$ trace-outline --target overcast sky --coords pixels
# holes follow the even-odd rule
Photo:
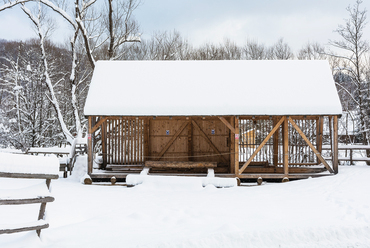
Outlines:
[[[141,27],[144,39],[156,31],[168,31],[177,30],[195,46],[208,42],[215,43],[221,43],[225,37],[242,45],[248,40],[254,40],[267,45],[272,45],[281,37],[296,51],[308,42],[318,42],[326,46],[329,39],[339,39],[338,35],[333,32],[339,25],[345,23],[344,19],[349,17],[345,7],[355,4],[355,0],[232,0],[143,0],[134,14]],[[0,38],[11,40],[27,39],[35,36],[30,22],[18,8],[0,12]],[[61,28],[59,32],[55,33],[55,39],[63,42],[62,34],[67,32]],[[368,24],[364,32],[364,38],[370,41],[370,24]],[[361,7],[370,10],[370,1],[366,0]],[[60,27],[66,26],[61,23]]]

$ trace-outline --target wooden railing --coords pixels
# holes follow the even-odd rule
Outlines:
[[[350,161],[350,164],[353,164],[353,162],[361,161],[370,162],[370,157],[367,157],[366,154],[366,150],[370,150],[370,145],[339,145],[338,148],[339,151],[349,151],[349,156],[341,156],[341,154],[339,154],[338,161]],[[359,157],[353,157],[354,151],[363,151],[365,154],[365,156]],[[331,150],[330,146],[324,145],[323,148],[323,150]],[[325,156],[326,161],[327,160],[331,160],[332,158],[331,154],[330,156]]]
[[[21,198],[13,197],[0,198],[0,205],[15,205],[36,204],[40,204],[38,220],[33,222],[28,223],[24,223],[17,225],[13,225],[6,227],[0,226],[0,234],[7,234],[25,231],[37,230],[36,231],[39,237],[40,236],[41,230],[49,227],[49,224],[44,220],[44,216],[46,207],[46,203],[54,201],[54,197],[48,195],[36,196],[22,197]],[[46,179],[46,186],[49,190],[50,187],[51,179],[57,179],[59,174],[41,174],[19,173],[0,172],[0,177],[11,178],[36,179]]]

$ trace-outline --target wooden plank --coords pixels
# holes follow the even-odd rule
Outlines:
[[[218,117],[231,131],[231,132],[235,134],[236,132],[236,130],[233,126],[233,125],[228,122],[224,117],[220,116]]]
[[[39,230],[44,229],[49,227],[49,224],[44,221],[45,220],[40,220],[40,221],[27,224],[19,224],[23,226],[20,226],[12,228],[0,228],[0,234],[8,234],[20,232],[27,231]],[[38,234],[39,236],[39,231]]]
[[[193,127],[191,118],[189,118],[188,123],[188,139],[187,143],[188,153],[188,161],[192,161],[193,159],[194,154],[193,145]]]
[[[280,120],[275,126],[272,130],[263,141],[259,146],[254,152],[248,160],[242,167],[239,171],[239,175],[241,175],[246,168],[252,161],[253,159],[262,148],[276,131],[277,131],[280,126],[286,118],[286,117],[282,116]]]
[[[325,160],[312,144],[301,130],[293,120],[289,117],[288,120],[301,136],[309,146],[316,155],[318,158],[324,165],[330,173],[334,173],[334,172],[330,166],[329,166]]]
[[[54,201],[54,197],[48,196],[40,196],[38,197],[32,198],[14,199],[0,199],[0,205],[14,205],[31,204],[47,202],[52,202]]]
[[[22,173],[16,173],[0,172],[0,177],[11,178],[27,178],[32,179],[30,178],[37,179],[58,179],[59,177],[59,175],[57,174],[40,174]]]
[[[313,173],[295,174],[290,174],[287,176],[286,175],[282,173],[283,174],[272,173],[274,174],[261,174],[258,173],[254,174],[242,174],[238,177],[244,179],[256,179],[260,177],[264,179],[282,179],[285,177],[286,177],[293,179],[302,179],[318,177],[329,176],[334,175],[332,174],[323,174]]]
[[[283,161],[284,175],[288,176],[289,172],[289,135],[288,124],[288,120],[285,118],[283,125],[283,135]]]
[[[333,141],[333,148],[332,152],[333,156],[333,169],[335,174],[339,173],[338,172],[338,117],[336,116],[334,116],[333,125],[333,132],[334,130],[333,136],[334,134]]]
[[[173,136],[171,139],[165,146],[158,155],[156,159],[157,160],[159,160],[169,148],[179,136],[181,134],[188,124],[188,123],[189,122],[185,121]]]
[[[91,128],[91,133],[95,132],[102,124],[103,123],[107,120],[107,117],[101,117],[101,118],[96,125],[93,125],[95,126]]]
[[[150,140],[149,139],[149,135],[150,121],[149,117],[144,119],[144,161],[142,162],[145,162],[148,158],[150,155],[149,144]]]
[[[193,126],[198,130],[201,135],[211,147],[220,157],[225,163],[229,163],[228,162],[223,156],[221,153],[209,138],[199,126],[194,120],[192,120]]]
[[[199,162],[181,161],[146,161],[145,163],[145,167],[158,168],[216,168],[217,166],[217,162]]]

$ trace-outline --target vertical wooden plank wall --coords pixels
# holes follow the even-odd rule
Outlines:
[[[148,160],[150,160],[149,155],[150,154],[149,147],[150,147],[149,142],[150,141],[149,139],[150,121],[149,117],[148,117],[144,119],[144,159],[143,157],[144,162]]]
[[[189,116],[188,123],[188,145],[187,143],[188,150],[188,161],[193,161],[194,152],[193,147],[193,129],[192,120]]]

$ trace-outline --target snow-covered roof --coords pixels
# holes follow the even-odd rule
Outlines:
[[[342,110],[329,65],[327,61],[298,60],[270,60],[258,61],[245,60],[241,61],[97,61],[83,113],[88,116],[108,116],[112,115],[123,116],[156,116],[251,115],[340,115]]]

